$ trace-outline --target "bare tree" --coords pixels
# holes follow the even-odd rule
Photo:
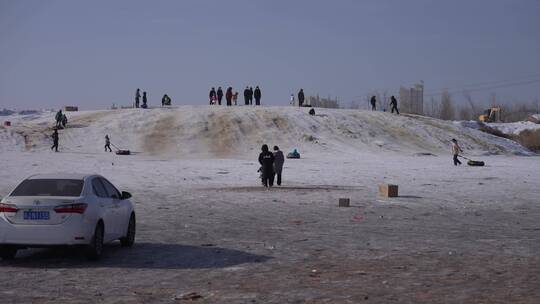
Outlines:
[[[444,120],[453,120],[455,116],[455,112],[451,96],[449,92],[445,89],[442,93],[441,98],[441,103],[440,118]]]
[[[471,120],[472,115],[470,110],[465,106],[461,106],[459,109],[459,119],[462,120]]]

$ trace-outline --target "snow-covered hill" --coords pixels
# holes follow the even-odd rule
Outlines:
[[[103,151],[104,137],[107,133],[116,146],[146,155],[175,158],[242,158],[259,150],[261,144],[278,145],[285,151],[297,148],[302,152],[342,153],[373,152],[394,152],[407,154],[422,153],[449,153],[449,140],[456,137],[469,154],[506,154],[529,155],[529,151],[513,141],[497,137],[454,123],[421,116],[409,115],[396,116],[390,113],[337,109],[316,109],[317,116],[309,116],[305,108],[281,107],[235,107],[181,106],[169,108],[68,112],[69,128],[60,131],[60,144],[63,151],[87,153],[97,153]],[[12,122],[12,127],[0,127],[0,151],[47,150],[51,142],[50,137],[55,113],[42,112],[29,115],[14,114],[1,117]]]

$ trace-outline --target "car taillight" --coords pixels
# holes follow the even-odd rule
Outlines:
[[[60,205],[54,208],[55,212],[58,213],[74,213],[83,214],[87,208],[87,204],[85,203],[76,203],[78,204]]]
[[[0,203],[0,212],[8,212],[15,213],[19,210],[18,209],[15,205],[9,204]]]

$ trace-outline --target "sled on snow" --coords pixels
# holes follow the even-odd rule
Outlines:
[[[482,161],[478,161],[470,159],[461,155],[458,155],[458,156],[463,158],[467,160],[468,160],[467,163],[470,166],[483,166],[486,164]]]
[[[467,164],[470,166],[483,166],[486,164],[482,161],[480,161],[468,160]]]
[[[296,151],[291,152],[286,155],[286,158],[291,159],[300,159],[300,153],[299,153],[295,150]]]
[[[130,150],[119,150],[115,151],[115,154],[120,155],[130,155]]]
[[[112,146],[116,149],[115,154],[118,155],[131,155],[130,150],[120,149],[115,145],[111,143]]]

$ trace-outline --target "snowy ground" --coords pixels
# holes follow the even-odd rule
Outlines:
[[[59,171],[96,172],[104,175],[124,190],[133,192],[138,218],[138,235],[134,248],[124,249],[115,243],[108,245],[102,261],[90,263],[75,250],[22,250],[14,262],[0,262],[3,302],[77,303],[183,303],[181,295],[194,292],[203,297],[196,302],[208,303],[538,303],[540,299],[540,234],[539,215],[540,175],[537,156],[513,156],[527,152],[517,145],[476,131],[432,120],[423,125],[419,118],[387,116],[383,113],[361,113],[356,120],[345,118],[352,133],[350,143],[327,126],[326,119],[350,115],[329,112],[329,117],[306,118],[292,112],[284,117],[288,124],[292,114],[303,123],[294,125],[297,131],[282,138],[272,132],[259,136],[271,144],[279,144],[288,149],[293,147],[287,142],[305,133],[318,137],[318,143],[311,140],[300,143],[303,159],[285,161],[284,186],[266,191],[259,185],[256,160],[258,149],[240,153],[235,149],[222,157],[206,152],[208,143],[183,130],[166,153],[145,148],[144,142],[133,148],[141,153],[130,156],[118,156],[100,151],[101,145],[92,144],[90,139],[101,140],[101,127],[120,133],[112,124],[99,123],[104,116],[79,112],[82,127],[64,130],[63,153],[49,152],[40,128],[43,117],[34,118],[24,128],[3,130],[0,170],[0,196],[4,195],[22,179],[32,173]],[[465,134],[466,154],[485,161],[486,167],[454,167],[441,138]],[[381,130],[353,129],[373,115],[381,115],[391,127]],[[376,195],[379,182],[399,184],[400,198],[384,199]],[[264,126],[267,113],[243,109],[243,113],[227,113],[235,118],[242,116]],[[415,129],[421,140],[404,131],[400,140],[392,142],[394,123]],[[181,143],[194,143],[205,152],[195,156]],[[350,197],[352,206],[348,208],[336,207],[339,197]],[[309,118],[326,120],[313,124],[318,130],[307,133]],[[137,139],[137,135],[127,132],[120,140]],[[33,139],[20,142],[21,131]],[[239,140],[241,148],[252,143]],[[179,157],[173,151],[184,151]],[[421,155],[428,152],[439,156]]]

